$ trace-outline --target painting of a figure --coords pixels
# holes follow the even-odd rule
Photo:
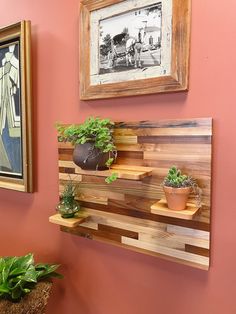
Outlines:
[[[23,176],[22,157],[22,146],[21,123],[21,110],[20,105],[21,101],[20,96],[20,66],[19,62],[20,58],[19,54],[20,48],[20,44],[18,40],[13,40],[10,42],[5,42],[0,45],[0,175],[20,178]]]

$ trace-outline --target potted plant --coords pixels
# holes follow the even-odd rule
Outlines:
[[[31,253],[24,256],[4,257],[0,257],[0,314],[41,314],[45,313],[45,310],[50,293],[52,285],[50,278],[55,277],[62,278],[62,275],[58,274],[56,271],[59,265],[53,265],[40,263],[35,265],[33,255]]]
[[[163,182],[163,187],[165,194],[167,202],[168,208],[174,210],[183,210],[186,208],[186,204],[190,193],[193,192],[196,198],[196,206],[199,207],[201,206],[201,190],[198,186],[195,180],[189,176],[182,174],[180,169],[174,166],[170,168],[168,173]]]
[[[62,193],[60,197],[60,201],[56,208],[63,218],[70,218],[74,217],[75,213],[76,213],[80,210],[80,206],[78,201],[75,200],[75,197],[78,190],[78,184],[77,184],[70,179],[70,180],[65,183],[63,192]]]
[[[114,123],[108,119],[101,119],[97,117],[89,117],[83,124],[66,126],[57,125],[57,129],[59,134],[59,141],[71,142],[75,147],[74,151],[73,156],[74,163],[83,169],[88,170],[107,170],[114,161],[116,157],[117,151],[114,143],[112,134],[114,126]]]

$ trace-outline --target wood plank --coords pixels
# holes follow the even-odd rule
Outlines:
[[[73,161],[63,160],[59,160],[58,163],[58,167],[62,167],[63,169],[63,167],[68,168],[75,168],[77,167],[74,163]]]
[[[168,127],[177,128],[183,128],[188,129],[190,127],[212,127],[212,118],[210,117],[208,118],[203,118],[183,119],[163,119],[155,121],[150,121],[150,120],[135,122],[137,121],[129,122],[116,122],[115,127],[117,129],[127,129],[148,128],[170,128]],[[188,132],[186,129],[186,135]]]
[[[194,162],[210,162],[211,160],[211,156],[207,155],[202,155],[193,153],[185,154],[179,154],[177,151],[176,154],[161,154],[158,152],[153,152],[145,151],[144,154],[144,158],[145,160],[149,160],[149,159],[157,161],[160,160],[172,160],[172,164],[179,161]]]
[[[210,144],[211,142],[211,135],[207,136],[207,135],[196,136],[186,135],[177,136],[173,135],[171,136],[165,135],[167,136],[138,136],[138,142],[139,144],[146,143],[154,144],[158,143],[165,144],[193,144],[191,145],[200,144]]]
[[[98,230],[99,230],[112,233],[114,234],[118,234],[122,236],[128,237],[129,238],[138,239],[138,233],[132,231],[119,228],[111,226],[104,225],[102,224],[98,224]]]
[[[76,217],[70,218],[65,218],[67,219],[62,218],[60,214],[56,214],[49,217],[49,222],[62,226],[69,227],[69,228],[73,228],[77,226],[81,223],[85,221],[86,220],[88,216],[87,215],[83,215],[81,218],[78,214]]]
[[[153,169],[148,167],[137,166],[125,165],[117,164],[113,164],[111,167],[111,169],[124,170],[128,170],[136,172],[137,171],[150,173],[151,176]]]
[[[79,174],[82,175],[102,177],[107,177],[111,175],[113,174],[111,173],[116,173],[119,179],[133,180],[137,181],[141,180],[146,177],[152,175],[152,169],[143,168],[142,170],[139,166],[139,170],[135,170],[135,168],[133,167],[119,165],[115,166],[116,165],[112,166],[110,170],[100,171],[92,171],[84,170],[78,167],[77,167],[75,171]]]
[[[169,209],[167,204],[166,200],[162,199],[161,200],[155,203],[151,206],[151,213],[164,216],[177,218],[191,220],[197,213],[199,209],[195,204],[189,203],[186,204],[186,209],[184,210],[180,210],[178,211]]]
[[[194,254],[166,247],[154,244],[148,243],[133,239],[124,237],[122,237],[122,243],[140,248],[158,253],[165,255],[170,256],[177,259],[184,260],[195,263],[197,263],[207,268],[209,267],[209,257],[201,256],[197,254]]]
[[[121,243],[121,235],[117,233],[112,233],[105,231],[92,229],[87,227],[80,226],[76,226],[78,227],[72,228],[68,231],[74,234],[86,234],[88,238],[93,238],[94,236],[107,239],[110,240]]]
[[[174,143],[174,144],[167,143],[165,144],[161,144],[157,142],[157,143],[153,144],[147,143],[142,144],[130,145],[118,144],[116,148],[120,151],[128,151],[126,152],[134,151],[140,151],[157,152],[160,154],[171,154],[176,155],[176,153],[181,154],[192,154],[209,155],[211,152],[211,144],[194,144],[192,143],[188,144],[184,143],[178,144]]]
[[[204,126],[200,128],[198,127],[192,127],[184,128],[178,127],[172,128],[174,127],[164,128],[148,128],[126,129],[120,129],[116,128],[114,132],[114,138],[118,137],[127,136],[127,137],[131,136],[148,136],[146,137],[153,136],[187,136],[185,135],[192,136],[211,136],[212,134],[212,130],[210,126]]]
[[[82,180],[82,176],[78,174],[71,174],[63,173],[59,173],[59,180],[68,181],[68,180],[72,180],[76,182],[80,182]]]
[[[209,250],[210,245],[209,244],[209,240],[207,240],[186,236],[179,236],[167,232],[163,232],[163,234],[156,234],[141,232],[139,232],[139,240],[150,243],[150,242],[155,243],[159,242],[161,238],[161,240],[163,240],[164,245],[166,240],[167,241],[171,243],[181,243],[185,250],[187,244],[202,248]]]
[[[185,246],[185,251],[191,253],[207,257],[211,256],[210,255],[210,253],[209,249],[202,248],[195,246],[187,244]]]
[[[114,135],[114,140],[115,144],[136,144],[138,141],[137,136],[124,136]]]
[[[172,233],[178,235],[180,235],[194,237],[210,241],[210,233],[206,231],[198,230],[190,228],[181,227],[176,225],[167,225],[167,232]]]
[[[59,171],[60,173],[75,174],[75,168],[71,168],[59,167]]]

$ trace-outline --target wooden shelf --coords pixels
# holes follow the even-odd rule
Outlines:
[[[84,170],[78,167],[76,169],[76,173],[83,175],[89,175],[94,176],[105,177],[109,176],[113,173],[117,174],[119,179],[123,179],[139,181],[146,177],[151,176],[152,174],[153,168],[138,166],[122,165],[115,164],[111,166],[110,170],[98,171],[94,171]]]
[[[187,203],[187,206],[185,210],[176,211],[168,208],[166,200],[162,199],[161,200],[157,202],[151,206],[151,213],[154,214],[170,217],[183,219],[190,220],[194,217],[199,209],[198,207],[191,203]]]
[[[67,227],[72,228],[76,227],[86,220],[89,217],[85,215],[81,217],[80,216],[76,216],[72,218],[62,218],[60,214],[56,214],[49,217],[49,222],[53,223],[58,225]]]

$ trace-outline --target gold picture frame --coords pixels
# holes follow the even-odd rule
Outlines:
[[[24,192],[33,192],[32,166],[32,120],[31,73],[31,37],[31,25],[30,21],[22,21],[17,23],[0,29],[0,188],[4,188]]]
[[[161,93],[184,91],[188,90],[190,33],[191,0],[101,0],[97,1],[89,0],[82,0],[80,6],[80,99],[88,100],[128,96]],[[127,41],[131,42],[134,37],[133,48],[133,57]]]

